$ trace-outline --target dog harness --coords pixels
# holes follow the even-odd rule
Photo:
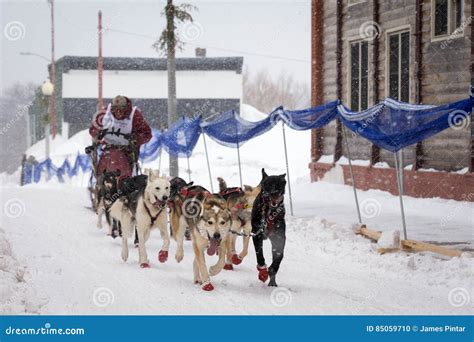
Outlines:
[[[150,210],[146,204],[147,203],[143,202],[145,208],[148,215],[149,215],[151,222],[151,226],[153,226],[156,220],[163,210],[166,207],[167,203],[166,201],[158,201],[161,202],[159,211],[158,212],[155,216],[152,215]]]

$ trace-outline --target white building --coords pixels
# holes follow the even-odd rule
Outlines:
[[[179,116],[192,116],[201,115],[206,116],[227,111],[232,109],[239,110],[242,97],[242,73],[243,57],[197,57],[193,58],[176,58],[177,96],[177,110]],[[156,129],[167,125],[167,62],[165,58],[141,58],[103,57],[103,96],[105,105],[116,95],[123,95],[129,97],[134,105],[140,108],[148,123]],[[89,127],[92,116],[97,107],[98,85],[97,57],[65,56],[56,62],[57,121],[59,130],[63,121],[69,124],[69,136]],[[39,127],[41,121],[37,117],[30,121],[37,123],[32,130],[34,136],[33,141],[41,138],[43,129]],[[36,116],[40,115],[37,110],[32,110],[29,115]],[[198,49],[202,53],[206,50]]]

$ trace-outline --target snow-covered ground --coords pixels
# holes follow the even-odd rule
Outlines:
[[[155,257],[161,245],[158,231],[154,231],[147,245],[152,265],[152,269],[139,269],[138,254],[133,248],[127,264],[120,259],[120,241],[111,239],[95,227],[96,217],[90,209],[86,189],[88,175],[79,176],[63,185],[54,181],[21,187],[3,182],[1,197],[3,212],[1,226],[6,234],[0,233],[0,311],[7,313],[25,312],[48,314],[471,314],[473,293],[472,274],[474,263],[470,254],[448,260],[429,254],[396,253],[379,256],[372,242],[353,233],[351,227],[357,220],[351,187],[324,182],[310,183],[308,173],[310,133],[287,130],[288,146],[295,216],[291,217],[287,198],[287,242],[284,259],[277,279],[280,286],[276,290],[258,282],[252,245],[247,259],[233,271],[224,271],[213,279],[216,290],[208,294],[192,283],[192,250],[189,241],[185,246],[185,260],[178,265],[171,256],[167,264],[160,264]],[[404,197],[409,238],[449,243],[472,248],[473,203],[437,199],[421,199]],[[243,183],[255,185],[260,179],[260,168],[265,167],[268,173],[286,173],[280,125],[271,131],[243,145],[241,149]],[[382,191],[359,191],[364,222],[372,229],[381,230],[401,229],[398,198]],[[239,185],[239,179],[236,150],[220,146],[207,138],[214,188],[217,188],[216,176],[223,176],[230,185]],[[193,180],[206,187],[210,187],[202,139],[190,159]],[[70,140],[55,144],[53,157],[60,159],[61,154],[75,155],[73,148],[81,149],[88,141],[87,135],[83,131]],[[244,117],[259,120],[260,114],[244,106]],[[186,159],[180,159],[182,177],[187,178]],[[164,152],[161,170],[166,174],[168,159]],[[270,245],[265,243],[267,261],[270,262]],[[146,166],[158,168],[158,160]],[[174,253],[176,245],[172,243],[170,253]],[[33,146],[39,155],[42,147]]]

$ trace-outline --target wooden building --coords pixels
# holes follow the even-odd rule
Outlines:
[[[363,110],[388,97],[411,103],[434,104],[444,104],[467,98],[474,78],[472,65],[474,60],[473,27],[473,7],[470,0],[338,0],[334,1],[312,0],[312,104],[316,105],[337,99],[353,110]],[[464,191],[455,194],[457,187],[474,186],[473,126],[470,120],[459,128],[447,130],[418,144],[403,149],[404,165],[411,165],[410,170],[405,171],[405,192],[411,195],[462,199]],[[378,168],[376,163],[385,162],[393,166],[393,153],[380,149],[361,137],[348,134],[352,159],[367,160],[369,165],[356,167],[356,185],[362,188],[375,188],[396,192],[393,169]],[[311,174],[314,181],[320,179],[333,168],[341,156],[348,156],[342,137],[342,127],[338,121],[328,126],[312,132],[312,160],[310,164]],[[344,183],[350,183],[346,166],[344,170]],[[333,163],[328,163],[328,156],[333,156]],[[439,184],[434,179],[445,179]],[[427,172],[430,168],[437,172]],[[453,173],[460,170],[469,171]]]

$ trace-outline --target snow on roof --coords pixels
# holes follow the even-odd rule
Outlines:
[[[243,57],[195,57],[193,58],[176,58],[176,70],[233,70],[238,73],[242,73]],[[166,58],[125,57],[103,57],[103,70],[167,70],[167,62]],[[98,57],[88,56],[64,56],[56,61],[56,65],[61,66],[64,72],[74,69],[85,70],[93,70],[97,69],[98,61]]]

